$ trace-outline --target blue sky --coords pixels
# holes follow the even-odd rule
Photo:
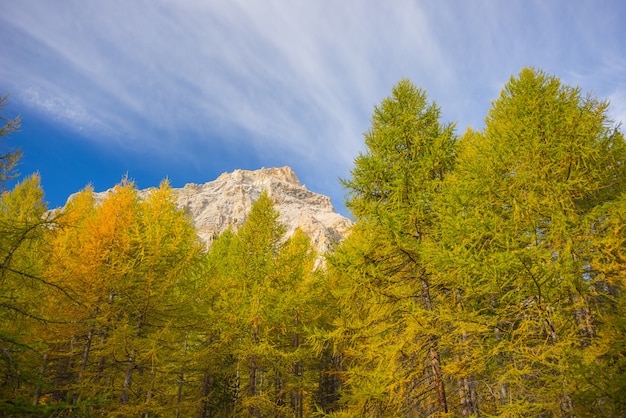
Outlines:
[[[469,126],[480,129],[487,111],[506,81],[526,66],[538,67],[611,103],[611,118],[626,122],[626,2],[619,0],[507,0],[378,1],[196,0],[19,0],[0,0],[0,94],[11,94],[4,116],[22,116],[22,130],[10,137],[10,144],[21,146],[25,155],[20,170],[25,175],[39,171],[50,207],[61,206],[69,195],[91,184],[99,191],[112,187],[127,173],[140,188],[155,186],[167,176],[174,186],[211,181],[224,171],[290,165],[308,189],[331,196],[336,209],[345,214],[344,192],[337,179],[349,176],[354,157],[363,149],[363,133],[369,129],[371,112],[401,78],[409,78],[442,108],[443,122],[456,122],[459,135]]]

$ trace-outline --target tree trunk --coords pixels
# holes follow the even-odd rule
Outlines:
[[[256,355],[250,355],[249,358],[250,369],[249,374],[249,395],[251,398],[255,397],[258,393],[257,387],[259,383],[258,359]],[[254,322],[253,327],[253,340],[255,345],[259,344],[258,328],[258,324]],[[259,414],[253,402],[249,408],[249,416],[256,416]]]
[[[183,359],[179,375],[178,388],[177,398],[176,411],[175,417],[178,418],[180,415],[180,406],[182,399],[184,381],[185,373],[185,364],[187,352],[188,337],[188,333],[186,333],[185,338],[183,349]]]
[[[464,417],[479,416],[479,411],[478,407],[477,398],[476,388],[475,382],[472,376],[468,376],[459,379],[459,393],[461,408],[461,415]]]
[[[152,414],[149,409],[150,407],[150,403],[154,395],[154,386],[156,378],[156,369],[152,368],[150,372],[150,383],[148,389],[146,393],[146,399],[145,404],[148,409],[143,413],[143,418],[149,418]]]
[[[120,405],[124,405],[128,404],[130,396],[130,389],[132,381],[132,376],[135,365],[134,350],[129,353],[128,360],[128,366],[126,371],[124,380],[122,393],[120,399]]]
[[[92,324],[89,329],[82,356],[81,361],[78,372],[77,381],[79,382],[82,380],[84,372],[86,369],[91,348],[94,335],[94,325]],[[80,396],[80,392],[81,391],[77,390],[72,397],[71,404],[75,405],[78,400]]]
[[[439,352],[438,351],[438,344],[436,336],[430,335],[428,338],[430,359],[433,376],[435,381],[435,385],[437,394],[437,404],[440,411],[446,413],[448,412],[447,402],[445,390],[445,386],[443,380],[443,374],[441,369]],[[430,299],[429,284],[427,279],[421,278],[422,290],[422,301],[426,310],[432,310],[431,297]]]
[[[472,375],[459,378],[459,393],[462,417],[469,417],[473,415],[478,416],[479,412],[475,381]],[[455,293],[456,301],[461,311],[463,310],[463,301],[461,297],[460,289],[456,288]],[[466,331],[461,332],[461,345],[465,346],[468,340],[468,335]],[[467,358],[467,353],[462,352],[462,350],[457,350],[457,362],[461,362],[461,356]]]
[[[41,381],[44,378],[47,366],[48,358],[48,354],[44,354],[42,360],[42,364],[40,369],[39,380],[37,383],[33,399],[33,405],[35,406],[39,404],[40,396],[41,398],[42,389],[42,385]]]
[[[328,414],[339,409],[340,390],[342,382],[340,376],[343,370],[342,364],[343,362],[341,355],[333,354],[329,348],[322,350],[320,361],[319,370],[320,370],[319,377],[317,399],[317,403],[322,411],[326,414]]]
[[[575,318],[578,328],[578,332],[581,338],[581,346],[586,347],[591,344],[591,339],[596,335],[589,306],[585,298],[569,292],[570,294],[570,302],[576,306],[575,314]]]
[[[213,374],[207,371],[204,376],[202,387],[202,398],[201,405],[200,418],[212,418],[212,412],[210,409],[208,398],[210,393],[210,389],[214,383],[214,378]]]
[[[81,378],[83,373],[86,369],[90,352],[94,334],[94,326],[93,323],[90,327],[87,337],[87,340],[85,344],[81,361],[81,364],[79,368],[79,381]]]
[[[296,387],[292,390],[291,397],[291,406],[295,417],[301,418],[303,414],[302,399],[302,392],[301,387],[300,377],[302,373],[301,366],[299,362],[295,362],[293,365],[293,374],[295,378],[296,383]],[[299,347],[299,335],[298,331],[299,323],[299,316],[297,310],[296,312],[294,322],[295,327],[295,331],[293,345],[294,350],[297,350]]]
[[[251,398],[255,397],[257,395],[258,373],[258,364],[256,354],[249,357],[250,366],[249,377],[249,393],[248,393]],[[249,408],[249,416],[257,416],[257,411],[253,403]]]

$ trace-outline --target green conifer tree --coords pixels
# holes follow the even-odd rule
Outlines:
[[[556,77],[528,68],[509,81],[489,112],[484,132],[468,131],[460,141],[458,163],[454,175],[447,178],[442,199],[436,208],[439,214],[440,245],[430,252],[436,265],[458,293],[458,334],[462,337],[463,351],[450,366],[452,372],[462,377],[468,369],[483,383],[477,395],[480,413],[535,416],[568,416],[577,414],[585,406],[575,401],[579,391],[573,366],[586,357],[602,325],[600,300],[606,296],[602,277],[593,270],[591,260],[597,259],[594,242],[602,239],[603,231],[596,224],[605,222],[596,210],[619,197],[624,188],[625,148],[623,137],[610,123],[606,115],[607,103],[582,95],[579,89],[563,85]]]
[[[223,415],[270,416],[310,416],[314,402],[317,372],[314,351],[307,341],[307,327],[312,326],[320,313],[310,305],[318,276],[314,272],[316,256],[306,235],[298,229],[292,237],[285,240],[285,228],[278,220],[279,215],[268,193],[264,191],[253,205],[244,225],[235,233],[229,230],[215,239],[207,256],[205,287],[213,320],[204,337],[208,348],[197,356],[206,360],[202,390],[202,416]]]
[[[375,108],[370,131],[365,136],[366,152],[356,157],[351,179],[342,182],[349,192],[346,204],[356,218],[356,226],[347,240],[330,260],[331,269],[345,282],[339,300],[344,301],[340,329],[346,355],[346,401],[355,410],[366,411],[367,416],[445,413],[449,409],[439,341],[441,332],[435,320],[439,295],[433,289],[434,272],[428,271],[422,259],[423,243],[431,239],[434,217],[431,206],[445,176],[452,167],[454,142],[453,126],[440,123],[440,109],[434,104],[428,103],[426,93],[407,80],[402,80],[392,89],[392,95]]]

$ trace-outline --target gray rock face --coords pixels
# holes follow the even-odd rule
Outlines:
[[[351,225],[351,221],[335,212],[329,197],[309,191],[299,180],[290,167],[264,168],[255,171],[237,170],[231,173],[224,173],[215,180],[204,184],[188,184],[181,188],[174,188],[173,193],[177,200],[178,206],[188,211],[194,222],[200,238],[209,245],[214,237],[230,227],[235,230],[244,223],[253,204],[265,189],[275,203],[275,207],[280,213],[279,221],[285,225],[288,237],[299,227],[309,236],[314,247],[320,252],[325,252],[345,235]],[[97,200],[104,199],[108,191],[95,194]],[[141,197],[146,196],[151,189],[139,191]]]

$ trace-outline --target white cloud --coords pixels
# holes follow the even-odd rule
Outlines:
[[[610,104],[608,113],[610,118],[613,120],[616,125],[620,126],[620,132],[626,132],[626,88],[622,88],[624,89],[614,91],[608,98]]]
[[[89,110],[74,114],[74,121],[82,115],[89,119],[98,118],[103,124],[113,126],[118,115],[123,114],[127,123],[149,124],[156,131],[171,130],[170,126],[219,121],[221,126],[234,126],[248,132],[264,146],[271,140],[295,152],[306,149],[314,138],[345,149],[339,155],[353,155],[357,145],[353,138],[338,138],[344,129],[360,138],[364,113],[390,88],[389,66],[406,70],[415,58],[405,52],[411,46],[429,60],[429,64],[439,69],[434,74],[444,74],[448,69],[430,36],[427,20],[412,3],[406,2],[404,8],[380,6],[367,10],[349,2],[339,5],[321,2],[296,5],[282,2],[262,2],[186,3],[179,7],[169,3],[125,3],[123,9],[117,2],[95,4],[38,4],[31,13],[23,6],[12,9],[16,26],[44,47],[52,65],[46,77],[75,102],[85,103]],[[39,87],[39,103],[47,102],[42,96],[51,91],[47,86],[31,85],[30,92]],[[155,140],[138,134],[136,140]],[[128,126],[128,132],[139,131],[138,127]],[[392,71],[394,83],[401,76]],[[85,126],[98,125],[91,120]]]
[[[446,121],[459,121],[460,132],[469,124],[479,128],[490,105],[507,79],[529,64],[559,75],[582,73],[591,89],[613,92],[615,87],[596,88],[594,80],[603,85],[611,81],[609,76],[600,81],[593,76],[622,43],[616,42],[615,23],[595,34],[606,12],[587,5],[581,13],[567,2],[445,2],[435,3],[405,0],[390,2],[333,1],[325,0],[304,2],[236,0],[222,2],[149,0],[86,2],[81,1],[45,2],[25,0],[4,4],[0,22],[0,56],[0,80],[19,90],[11,93],[51,117],[85,131],[85,138],[141,149],[161,150],[168,155],[176,151],[187,158],[207,159],[194,151],[218,142],[221,147],[254,149],[259,153],[282,154],[289,163],[332,176],[345,175],[362,144],[362,133],[368,129],[373,106],[390,93],[391,86],[403,77],[409,77],[442,107]],[[615,60],[613,74],[624,73],[623,61]],[[610,22],[619,22],[623,9],[612,13]],[[624,97],[616,93],[612,99],[619,109]]]

